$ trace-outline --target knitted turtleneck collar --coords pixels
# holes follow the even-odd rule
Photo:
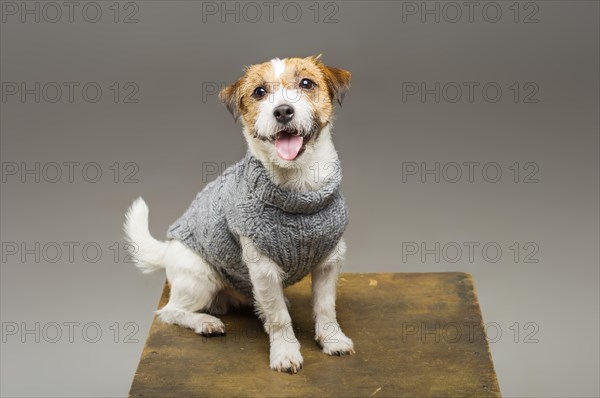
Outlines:
[[[296,192],[284,189],[272,182],[265,167],[261,162],[248,152],[242,163],[244,163],[244,178],[249,184],[249,189],[263,201],[268,204],[279,208],[287,213],[308,214],[316,213],[325,207],[339,190],[342,177],[340,164],[339,160],[333,161],[331,166],[327,168],[329,172],[329,177],[321,188],[315,191],[301,192]]]

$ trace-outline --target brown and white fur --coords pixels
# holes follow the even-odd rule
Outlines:
[[[242,119],[243,133],[251,153],[265,165],[274,183],[286,189],[300,192],[319,189],[328,175],[327,168],[337,157],[331,135],[334,101],[341,102],[350,82],[350,73],[344,70],[325,66],[318,57],[277,59],[247,67],[241,79],[221,90],[220,97],[236,120]],[[168,304],[156,312],[161,321],[189,328],[200,334],[208,335],[225,333],[225,326],[215,315],[224,313],[230,307],[248,303],[248,299],[228,287],[218,274],[201,256],[176,240],[161,242],[151,237],[148,227],[148,208],[140,197],[128,210],[124,227],[127,237],[136,247],[137,265],[145,274],[165,267],[171,291]],[[303,362],[299,343],[295,337],[282,286],[283,271],[277,263],[262,254],[245,256],[259,261],[246,261],[253,287],[253,301],[270,337],[270,367],[278,371],[295,373],[302,368]],[[342,238],[327,260],[312,270],[312,296],[315,325],[315,338],[327,355],[354,354],[353,341],[343,333],[337,321],[335,308],[337,280],[344,260],[346,246]],[[285,134],[303,137],[300,151],[293,150],[282,157],[275,142]],[[241,247],[254,247],[248,237],[240,237]],[[293,114],[282,117],[276,110],[293,108]]]

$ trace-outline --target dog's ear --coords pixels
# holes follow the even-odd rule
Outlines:
[[[232,84],[222,89],[219,93],[219,98],[225,105],[228,110],[232,115],[236,123],[240,114],[240,110],[242,97],[240,91],[242,83],[242,79],[240,79]]]
[[[332,99],[335,99],[341,107],[344,96],[349,88],[350,88],[351,74],[349,71],[343,69],[330,67],[322,64],[320,66],[323,73],[328,86],[328,89]]]

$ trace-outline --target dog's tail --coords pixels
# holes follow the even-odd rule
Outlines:
[[[132,243],[131,252],[136,261],[136,266],[144,273],[150,273],[165,267],[164,262],[164,257],[169,244],[162,242],[152,237],[149,230],[148,222],[149,210],[142,197],[136,199],[126,213],[126,220],[123,227],[128,241]]]

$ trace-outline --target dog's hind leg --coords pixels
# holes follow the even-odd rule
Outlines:
[[[206,335],[225,334],[225,327],[221,320],[211,315],[196,311],[207,311],[210,307],[218,292],[223,289],[223,282],[213,269],[197,254],[178,241],[171,241],[165,257],[167,275],[170,285],[170,296],[167,305],[157,311],[159,320],[169,324],[174,324],[189,328],[200,334]]]

